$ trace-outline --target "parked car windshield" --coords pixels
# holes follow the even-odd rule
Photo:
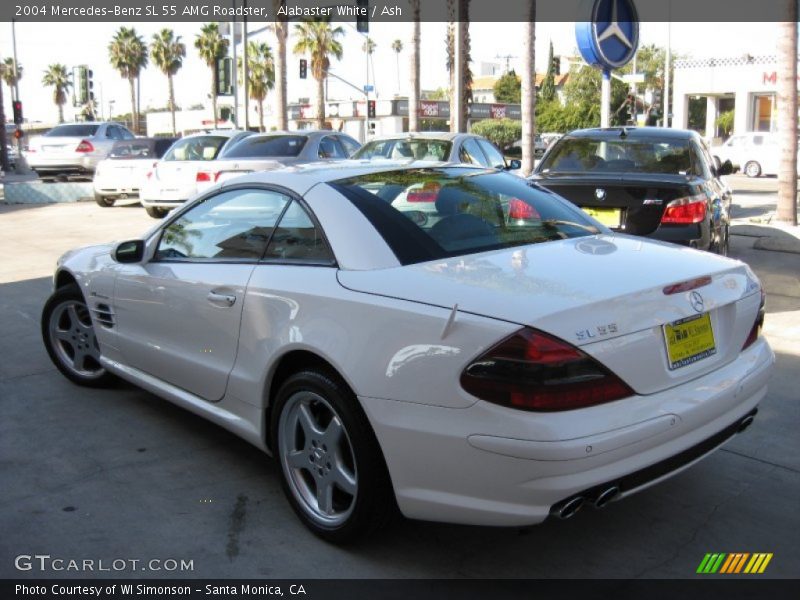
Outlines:
[[[369,174],[330,183],[360,210],[387,242],[403,265],[489,250],[506,248],[596,234],[601,232],[589,218],[576,207],[530,182],[506,173],[461,167],[405,170]]]
[[[272,136],[251,136],[233,145],[222,154],[221,158],[260,158],[283,157],[297,157],[300,153],[308,140],[307,136],[295,135],[276,135]]]
[[[44,134],[45,137],[89,137],[95,135],[99,127],[98,125],[78,124],[68,124],[57,126]]]
[[[607,139],[595,139],[584,137],[563,137],[545,157],[537,170],[538,173],[579,172],[629,172],[689,175],[692,171],[691,154],[688,139],[633,139],[629,138]]]
[[[449,141],[444,140],[403,138],[401,139],[379,140],[372,141],[362,147],[353,155],[353,159],[371,159],[375,158],[398,159],[411,159],[433,161],[448,161],[452,145]]]
[[[223,145],[227,142],[229,138],[224,136],[195,136],[184,138],[175,143],[164,156],[162,160],[169,161],[200,160],[202,161],[214,160],[219,153]]]

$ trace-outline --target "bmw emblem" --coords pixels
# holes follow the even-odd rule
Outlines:
[[[689,300],[692,307],[696,312],[701,313],[704,311],[704,301],[702,295],[695,291],[691,291]]]
[[[601,188],[597,188],[595,191],[595,196],[597,200],[601,201],[605,200],[606,196],[606,192],[605,189]]]

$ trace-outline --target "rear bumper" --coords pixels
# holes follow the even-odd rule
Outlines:
[[[653,232],[644,237],[652,239],[673,243],[703,250],[708,250],[711,246],[713,240],[710,227],[707,223],[699,223],[688,225],[661,225]]]
[[[518,526],[539,523],[549,516],[554,505],[612,482],[621,484],[624,495],[643,489],[688,467],[725,441],[729,428],[736,428],[764,397],[775,356],[763,338],[728,365],[688,383],[652,395],[639,396],[591,408],[561,413],[527,413],[479,402],[466,409],[450,409],[371,398],[360,398],[383,449],[401,511],[410,518],[483,525]],[[650,407],[650,418],[634,423],[626,422],[629,403]],[[564,434],[565,418],[580,423],[585,435]]]
[[[37,153],[27,153],[26,159],[30,168],[38,172],[51,172],[55,173],[72,172],[86,173],[94,171],[98,162],[104,158],[99,156],[51,157],[47,157]]]

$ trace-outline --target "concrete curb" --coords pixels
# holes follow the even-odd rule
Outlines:
[[[754,224],[750,222],[735,222],[731,224],[730,235],[756,238],[752,247],[759,250],[800,254],[800,227],[775,223],[765,224]]]
[[[93,184],[89,182],[45,183],[36,181],[30,182],[9,183],[4,185],[3,202],[9,204],[40,204],[83,201],[93,199],[94,193]]]

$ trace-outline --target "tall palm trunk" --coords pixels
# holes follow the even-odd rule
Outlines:
[[[135,83],[134,85],[135,77],[128,77],[129,82],[131,102],[132,128],[133,133],[138,134],[139,132],[139,123],[138,114],[136,106],[136,102]]]
[[[213,123],[211,127],[216,128],[217,124],[217,82],[215,70],[216,66],[211,68],[212,85],[211,87],[212,91],[211,95],[212,111],[212,119]]]
[[[258,104],[259,102],[259,131],[263,133],[265,130],[264,123],[264,119],[263,112],[264,108],[263,99],[259,99]]]
[[[413,23],[410,57],[410,90],[408,103],[409,125],[409,131],[416,132],[420,130],[419,116],[420,86],[420,0],[411,0]]]
[[[317,86],[315,102],[316,104],[315,112],[316,118],[316,125],[317,129],[323,129],[325,122],[324,90],[324,76],[316,80]]]
[[[64,113],[63,104],[58,103],[60,104],[57,104],[58,110],[58,119],[59,124],[64,122]]]
[[[169,102],[171,114],[172,128],[172,133],[175,137],[177,133],[176,124],[174,86],[173,82],[173,78],[171,74],[168,74],[169,98]]]
[[[797,55],[798,47],[797,24],[797,6],[794,0],[788,0],[785,4],[787,21],[779,24],[778,49],[777,125],[779,140],[778,195],[777,220],[797,226],[797,130],[798,124],[797,113],[798,107],[797,84]]]
[[[536,1],[532,0],[529,7],[528,19],[524,25],[523,56],[523,63],[521,79],[521,107],[522,129],[522,173],[525,177],[530,174],[534,168],[535,132],[535,104],[536,100],[535,77],[535,33]]]
[[[277,130],[288,130],[287,115],[287,23],[286,18],[277,17],[275,23],[275,30],[277,45],[277,51],[275,57],[275,100],[277,123]],[[276,12],[279,5],[285,4],[284,0],[275,0]]]

